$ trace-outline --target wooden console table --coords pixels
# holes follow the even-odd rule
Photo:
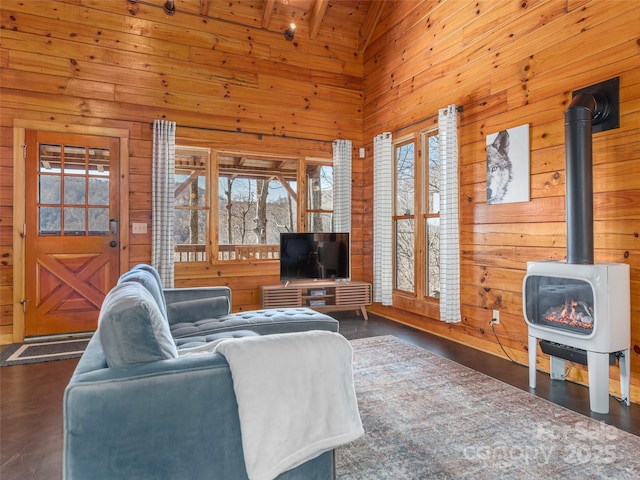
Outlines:
[[[364,319],[368,321],[368,317],[365,306],[372,304],[372,287],[370,283],[358,281],[296,281],[273,285],[261,286],[262,308],[281,308],[306,307],[325,312],[334,311],[342,311],[354,309],[361,312]]]

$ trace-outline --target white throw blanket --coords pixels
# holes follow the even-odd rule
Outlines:
[[[364,434],[356,400],[352,369],[352,346],[341,334],[325,331],[310,331],[239,338],[226,340],[217,345],[216,351],[225,356],[230,366],[238,407],[246,469],[250,480],[271,480],[280,474],[340,445],[351,442]]]

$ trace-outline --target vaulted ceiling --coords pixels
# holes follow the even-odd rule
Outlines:
[[[175,11],[174,15],[187,14],[199,16],[270,31],[284,32],[292,22],[296,24],[296,39],[315,39],[325,35],[344,35],[345,37],[357,39],[357,49],[363,51],[371,38],[372,33],[379,19],[382,8],[385,2],[381,0],[208,0],[173,0]],[[167,4],[171,4],[172,0],[128,0],[132,5],[137,3],[161,7]]]

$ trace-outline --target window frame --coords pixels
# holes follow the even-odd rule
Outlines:
[[[440,218],[440,212],[429,212],[429,165],[430,155],[428,141],[430,137],[438,135],[438,125],[427,127],[398,138],[393,141],[393,190],[393,213],[392,217],[393,227],[392,231],[393,239],[393,294],[395,298],[415,299],[429,303],[439,304],[439,297],[430,294],[428,277],[429,271],[429,243],[427,226],[430,219]],[[398,184],[397,159],[397,148],[410,143],[414,143],[414,205],[413,214],[399,214],[397,188]],[[414,264],[414,278],[413,291],[398,288],[397,261],[398,222],[413,220],[413,234],[414,248],[413,252]]]
[[[211,177],[212,153],[211,148],[181,145],[176,145],[175,150],[175,156],[178,157],[178,152],[186,154],[190,152],[198,153],[204,156],[204,165],[205,193],[204,197],[205,201],[203,206],[198,205],[185,207],[177,207],[178,210],[190,211],[194,210],[199,211],[204,211],[205,220],[204,247],[201,243],[183,245],[196,245],[192,249],[184,247],[185,252],[179,251],[174,247],[174,263],[205,262],[211,258],[210,244],[211,232],[210,228],[212,208],[211,207],[212,189]],[[189,260],[178,260],[184,255]],[[174,220],[176,206],[174,197]],[[176,175],[177,169],[174,164],[174,175]],[[174,237],[175,235],[175,224],[174,226]]]
[[[234,156],[259,160],[271,161],[278,160],[295,163],[296,179],[295,227],[298,232],[309,232],[310,214],[315,213],[331,214],[331,224],[333,224],[333,209],[309,209],[309,200],[307,180],[307,169],[309,165],[317,165],[333,167],[333,158],[302,157],[287,155],[277,155],[242,151],[238,150],[216,149],[205,147],[192,146],[186,142],[182,142],[176,146],[176,150],[192,150],[209,152],[209,156],[206,168],[207,190],[205,194],[207,198],[206,244],[204,248],[204,259],[180,261],[175,254],[174,258],[176,263],[189,263],[226,264],[230,262],[245,260],[258,261],[262,262],[278,260],[277,255],[279,244],[245,244],[256,247],[247,249],[251,258],[238,258],[237,253],[233,256],[229,254],[227,258],[222,258],[220,244],[220,186],[219,188],[221,156]]]
[[[420,273],[420,277],[423,281],[420,291],[425,299],[439,301],[439,297],[434,296],[429,294],[428,290],[429,286],[429,257],[430,253],[429,246],[428,229],[427,227],[429,219],[438,218],[438,226],[440,223],[440,209],[436,212],[429,212],[430,176],[430,151],[428,141],[429,137],[437,137],[439,134],[438,126],[420,131],[421,157],[422,201],[421,210],[421,225],[422,227],[421,236],[423,244],[423,249],[421,257],[424,261],[420,263],[423,267]],[[438,281],[439,286],[441,281]],[[438,280],[440,278],[438,273]]]
[[[417,262],[416,251],[416,228],[417,220],[416,216],[420,202],[417,197],[417,178],[416,171],[418,152],[415,135],[411,135],[402,137],[393,142],[393,210],[392,219],[393,225],[392,229],[393,241],[393,292],[405,295],[415,296],[418,277],[416,273]],[[412,259],[413,263],[413,290],[407,290],[399,287],[398,268],[398,239],[399,223],[405,223],[413,221],[413,255]],[[399,180],[398,175],[398,150],[407,145],[413,145],[413,184],[412,188],[413,198],[412,202],[413,206],[411,213],[399,214],[398,189]]]

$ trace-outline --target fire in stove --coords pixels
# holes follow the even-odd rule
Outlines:
[[[550,322],[554,322],[565,325],[587,329],[593,329],[594,318],[593,317],[593,308],[588,305],[583,301],[567,299],[563,305],[551,307],[544,314],[545,319]]]

